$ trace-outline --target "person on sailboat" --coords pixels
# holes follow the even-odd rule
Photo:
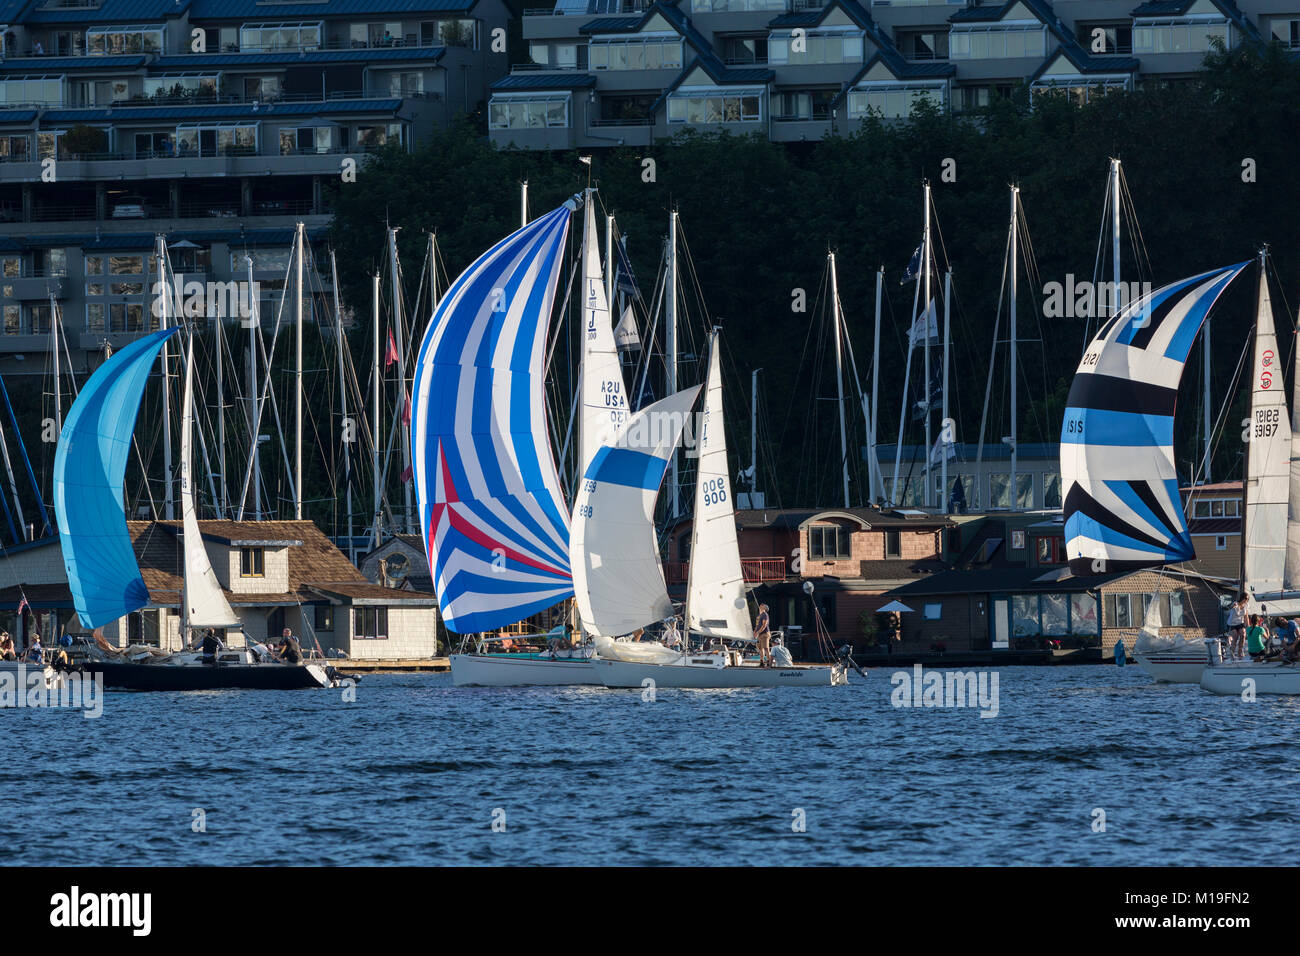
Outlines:
[[[34,633],[26,653],[26,660],[31,663],[43,663],[43,648],[41,644],[39,633]]]
[[[663,634],[662,641],[665,647],[672,649],[678,649],[681,644],[681,637],[678,617],[674,616],[666,620],[666,626]]]
[[[760,666],[772,666],[772,661],[770,647],[770,622],[767,604],[761,603],[758,606],[758,613],[755,623],[754,632],[760,659]]]
[[[282,640],[277,651],[286,662],[293,664],[301,663],[303,659],[300,645],[289,627],[285,627],[282,632]]]
[[[13,640],[8,631],[0,631],[0,659],[5,660],[12,661],[16,660],[16,655]]]
[[[1244,656],[1244,650],[1246,638],[1246,599],[1244,594],[1239,594],[1238,598],[1230,607],[1227,619],[1227,624],[1229,636],[1229,653],[1232,659],[1239,659]]]
[[[202,663],[211,665],[215,665],[217,653],[225,647],[212,629],[206,629],[201,643]]]
[[[1265,653],[1266,645],[1265,641],[1267,632],[1262,622],[1260,615],[1251,615],[1250,626],[1247,631],[1247,644],[1248,652],[1253,659],[1257,659]]]

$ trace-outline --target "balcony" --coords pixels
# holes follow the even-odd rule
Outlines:
[[[27,275],[21,278],[6,278],[0,281],[6,287],[12,287],[14,299],[24,301],[47,301],[52,293],[57,299],[65,299],[65,277],[61,275],[44,276],[29,270]]]
[[[787,570],[785,558],[778,556],[773,557],[741,558],[743,578],[747,584],[781,582],[794,575]],[[689,575],[689,561],[684,562],[665,562],[664,567],[666,583],[670,585],[687,583]]]

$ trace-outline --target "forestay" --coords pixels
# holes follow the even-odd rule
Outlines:
[[[1173,450],[1173,425],[1178,383],[1195,337],[1216,300],[1247,262],[1197,275],[1161,288],[1133,302],[1105,324],[1090,345],[1079,366],[1068,397],[1061,435],[1061,464],[1064,493],[1065,536],[1071,571],[1079,575],[1138,569],[1191,559],[1194,551],[1181,506]]]

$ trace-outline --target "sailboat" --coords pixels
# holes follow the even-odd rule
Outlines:
[[[453,681],[459,685],[515,686],[596,683],[589,666],[593,648],[558,648],[567,635],[564,628],[547,635],[547,652],[506,654],[490,650],[494,643],[518,637],[503,630],[573,596],[569,559],[569,516],[548,434],[544,384],[549,325],[570,219],[583,200],[577,197],[522,227],[484,253],[455,280],[441,299],[422,340],[415,369],[411,423],[415,489],[422,533],[443,622],[448,631],[463,636],[459,651],[449,655]],[[584,272],[585,309],[601,306],[604,282],[590,283],[590,263]],[[595,321],[595,332],[609,331],[607,306],[603,322]],[[595,233],[589,228],[584,255],[589,256]]]
[[[1294,382],[1293,417],[1288,421],[1284,382],[1265,269],[1266,254],[1261,252],[1257,315],[1251,382],[1251,412],[1246,474],[1244,480],[1242,591],[1248,598],[1248,610],[1268,618],[1278,615],[1293,617],[1300,613],[1300,417],[1300,378]],[[1203,689],[1221,695],[1240,695],[1248,686],[1257,694],[1300,695],[1300,665],[1274,660],[1227,660],[1218,641],[1206,641],[1207,661],[1198,678]]]
[[[765,667],[744,660],[743,654],[725,643],[750,643],[754,640],[739,552],[728,468],[722,398],[719,333],[713,332],[699,445],[688,579],[686,647],[668,661],[607,659],[605,650],[591,663],[602,683],[611,688],[641,688],[647,681],[663,687],[714,688],[828,684],[843,682],[843,665]],[[626,486],[606,473],[613,471],[606,459],[587,470],[579,500],[588,510],[578,510],[574,530],[585,524],[588,534],[603,533],[610,542],[644,536],[647,527],[653,544],[653,526],[648,519],[617,507]],[[600,598],[616,605],[628,590],[619,573],[602,578]],[[603,526],[611,514],[622,515],[617,521],[643,525],[638,535]],[[690,646],[693,635],[713,642],[709,650],[692,651]],[[639,487],[657,489],[661,471]],[[649,467],[628,464],[627,473],[650,473]],[[672,608],[665,592],[657,607]],[[643,571],[636,580],[645,581],[648,576]],[[654,584],[662,585],[662,571]]]
[[[1221,293],[1250,263],[1241,263],[1186,278],[1162,287],[1131,302],[1102,325],[1081,360],[1068,396],[1061,434],[1061,461],[1066,547],[1071,573],[1083,576],[1150,569],[1193,559],[1195,555],[1182,507],[1173,449],[1174,415],[1179,381],[1195,338]],[[1198,659],[1184,643],[1163,642],[1149,637],[1134,650],[1139,664],[1158,681],[1188,680],[1206,660],[1204,650]],[[1147,622],[1158,638],[1158,620]]]
[[[127,526],[122,492],[132,435],[150,368],[165,342],[179,330],[175,326],[148,335],[119,350],[91,376],[68,414],[55,456],[54,488],[61,547],[74,604],[82,625],[89,630],[104,626],[146,606],[151,599],[139,569]],[[93,673],[102,674],[105,687],[144,690],[200,690],[223,688],[287,689],[330,686],[336,680],[322,664],[253,663],[247,650],[222,655],[216,665],[202,664],[195,654],[177,654],[146,663],[119,661],[90,661],[86,666]],[[234,627],[240,625],[220,588],[203,545],[195,511],[191,475],[193,415],[193,361],[186,363],[182,445],[181,484],[184,540],[183,633],[194,627]]]

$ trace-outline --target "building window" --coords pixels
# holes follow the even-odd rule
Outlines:
[[[815,525],[808,528],[809,540],[809,553],[812,558],[846,558],[850,556],[848,528],[838,525]]]
[[[930,602],[923,605],[923,615],[925,620],[941,620],[942,616],[942,604],[939,602]]]
[[[86,30],[86,48],[89,55],[107,55],[153,53],[162,53],[164,41],[164,27],[160,25],[141,28],[107,27],[96,27]]]
[[[950,34],[950,58],[954,60],[973,59],[1041,58],[1045,56],[1045,27],[1038,23],[1023,25],[999,25],[979,27],[953,28]]]
[[[897,530],[886,530],[884,534],[885,558],[896,558],[901,557],[901,532]]]
[[[1217,535],[1215,539],[1215,546],[1216,550],[1225,550],[1227,547],[1227,535]]]
[[[241,27],[240,46],[242,51],[309,50],[319,49],[321,44],[322,22],[301,23],[266,23]]]
[[[1063,538],[1054,536],[1036,537],[1036,546],[1037,564],[1044,565],[1062,564],[1066,562]]]
[[[388,631],[387,608],[381,607],[354,607],[354,637],[358,639],[388,639]]]
[[[761,121],[761,91],[738,91],[733,94],[725,94],[720,91],[685,93],[679,90],[670,96],[668,102],[668,120],[670,124],[686,123],[698,125],[709,124],[752,123]]]
[[[240,577],[265,577],[264,560],[264,549],[259,547],[241,547],[240,552]]]
[[[1119,628],[1129,628],[1134,626],[1134,610],[1131,599],[1132,595],[1126,594],[1113,594],[1107,596],[1107,617],[1112,627]]]
[[[798,41],[790,33],[773,33],[769,39],[768,49],[769,63],[796,65],[861,62],[863,55],[863,34],[859,32],[848,33],[823,31],[807,31]]]
[[[594,40],[590,43],[588,53],[590,69],[603,71],[681,69],[682,61],[682,41],[675,37],[641,37],[625,40]]]
[[[63,105],[64,76],[60,75],[11,76],[0,81],[0,103],[11,107],[24,105],[53,106]]]
[[[491,129],[516,129],[567,128],[569,124],[569,95],[541,97],[493,97],[489,110],[489,124]]]
[[[1132,28],[1132,53],[1145,54],[1208,52],[1214,39],[1222,41],[1225,47],[1231,47],[1229,26],[1226,20],[1210,21],[1183,19],[1172,19],[1157,21],[1147,21]]]
[[[826,120],[830,118],[831,104],[836,95],[836,90],[787,91],[775,94],[774,119],[779,121],[812,120]]]
[[[314,629],[319,632],[332,632],[334,629],[334,609],[333,605],[324,604],[326,605],[315,605],[314,618]]]
[[[1088,52],[1092,54],[1126,55],[1132,52],[1132,31],[1130,26],[1126,24],[1107,25],[1097,24],[1077,24],[1076,34],[1079,44]]]
[[[1300,20],[1294,19],[1273,19],[1270,25],[1272,36],[1290,49],[1300,48]]]
[[[29,138],[24,135],[5,135],[0,137],[0,162],[24,162],[29,160]]]
[[[691,0],[691,10],[696,13],[761,11],[778,12],[786,12],[786,0]]]

